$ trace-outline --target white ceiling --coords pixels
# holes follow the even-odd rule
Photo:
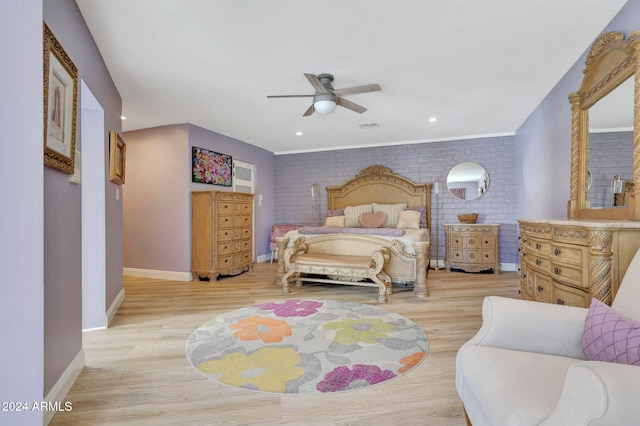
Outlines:
[[[488,135],[512,134],[613,18],[627,0],[329,0],[312,2],[301,0],[76,0],[123,100],[123,131],[187,122],[278,153],[467,138]],[[340,107],[330,115],[301,116],[311,103],[311,98],[267,99],[266,95],[313,94],[314,90],[302,73],[333,73],[335,89],[374,83],[381,85],[382,91],[350,96],[346,98],[369,109],[362,115]],[[375,123],[380,127],[364,129],[359,125]],[[428,121],[433,115],[439,119],[435,124]]]

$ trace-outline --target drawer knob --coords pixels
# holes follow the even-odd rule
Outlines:
[[[554,268],[554,273],[558,275],[562,274],[561,273],[561,269],[557,267]]]
[[[536,265],[538,265],[538,266],[542,264],[540,263],[542,263],[540,259],[536,259]]]
[[[561,298],[557,298],[556,303],[559,305],[564,305],[565,303]]]
[[[544,287],[543,287],[539,285],[538,284],[537,289],[540,293],[541,292],[544,290]]]
[[[540,250],[541,249],[541,245],[540,243],[536,243],[536,249]]]
[[[554,254],[557,256],[559,256],[561,254],[561,250],[557,248],[554,250]]]

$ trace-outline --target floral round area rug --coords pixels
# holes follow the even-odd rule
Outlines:
[[[253,305],[218,316],[196,329],[186,343],[186,356],[193,367],[212,380],[231,386],[254,391],[301,394],[325,393],[355,390],[385,382],[407,373],[419,364],[427,355],[429,346],[428,337],[422,329],[406,317],[378,307],[352,302],[329,300],[303,300],[292,299]]]

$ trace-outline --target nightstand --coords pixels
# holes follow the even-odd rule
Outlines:
[[[452,267],[468,272],[478,272],[492,269],[495,274],[500,274],[500,269],[498,235],[499,224],[445,224],[445,242],[446,246],[445,259],[445,271],[450,272]]]

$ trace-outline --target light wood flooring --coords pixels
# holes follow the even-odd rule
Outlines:
[[[284,298],[316,298],[348,300],[377,305],[377,288],[334,285],[306,285],[301,289],[293,286],[291,295],[282,296],[275,282],[276,264],[260,263],[250,272],[212,282],[179,282],[125,277],[124,284],[126,297],[109,329],[86,332],[82,338],[87,365],[65,399],[73,404],[73,411],[56,413],[50,425],[63,425],[365,425],[466,425],[462,406],[455,390],[455,355],[458,348],[477,331],[481,323],[481,305],[484,295],[496,295],[518,298],[518,273],[508,272],[497,275],[428,270],[428,284],[431,295],[426,299],[417,299],[408,291],[396,291],[384,308],[404,315],[423,327],[431,341],[428,357],[413,371],[388,383],[345,393],[310,396],[272,394],[247,391],[221,385],[204,377],[189,364],[185,356],[185,343],[195,329],[217,315],[255,303]]]

